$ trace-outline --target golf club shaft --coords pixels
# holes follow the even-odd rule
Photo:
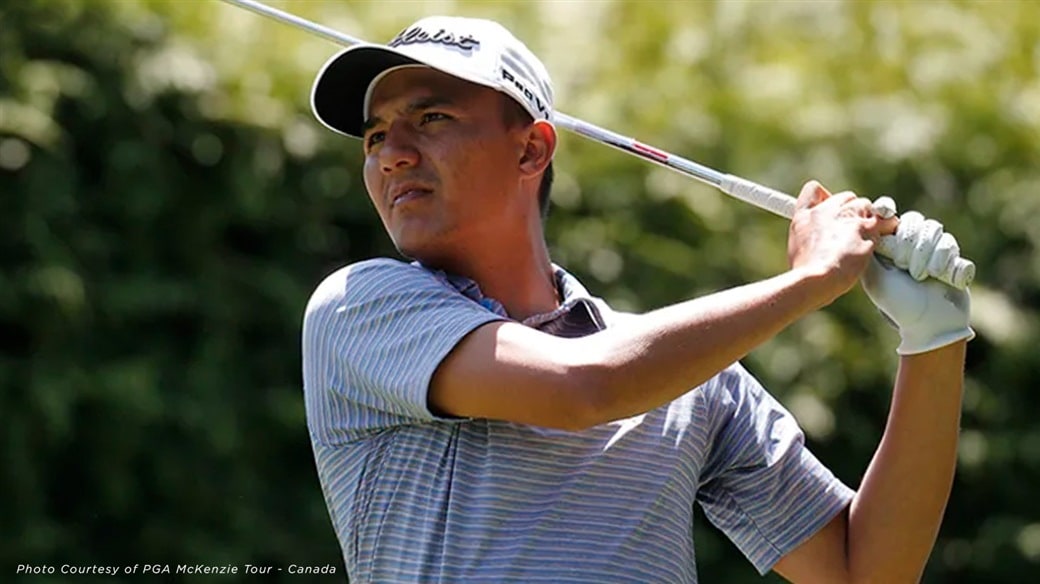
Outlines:
[[[644,144],[632,138],[611,131],[560,112],[555,112],[552,119],[555,125],[665,167],[713,186],[729,195],[789,219],[794,215],[795,199],[789,195],[737,176],[720,172],[690,160]],[[364,41],[254,0],[221,0],[227,3],[298,28],[344,46],[360,44]],[[970,260],[957,257],[944,273],[933,275],[938,279],[956,288],[966,288],[974,278],[975,266]]]

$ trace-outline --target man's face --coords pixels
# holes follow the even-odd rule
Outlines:
[[[520,160],[524,146],[520,131],[507,128],[503,115],[503,95],[491,89],[470,83],[428,68],[406,68],[392,72],[381,80],[372,93],[364,137],[365,160],[364,175],[367,191],[396,247],[405,255],[434,265],[455,259],[459,255],[491,243],[502,230],[522,226],[522,199],[517,196]]]

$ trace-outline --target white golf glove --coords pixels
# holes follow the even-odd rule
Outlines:
[[[899,225],[894,235],[882,236],[878,243],[878,252],[890,258],[896,266],[905,270],[917,281],[921,281],[930,276],[937,277],[944,273],[959,256],[959,246],[955,238],[949,233],[944,233],[943,225],[937,221],[925,218],[920,212],[909,211],[900,216]]]
[[[934,279],[918,282],[909,274],[885,259],[879,259],[875,255],[862,279],[864,290],[881,312],[899,331],[902,341],[896,351],[901,355],[910,355],[930,351],[963,339],[971,340],[976,335],[969,325],[970,305],[970,294],[967,289],[960,290]]]

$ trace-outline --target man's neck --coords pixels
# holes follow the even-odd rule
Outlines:
[[[473,278],[479,285],[483,294],[495,299],[502,304],[511,318],[521,321],[535,315],[550,312],[558,307],[562,301],[552,267],[547,254],[540,261],[524,262],[515,261],[509,257],[506,262],[495,267],[486,274]]]
[[[526,248],[506,248],[501,245],[482,250],[477,254],[445,266],[437,266],[453,274],[466,277],[476,282],[484,295],[501,303],[510,317],[520,321],[535,315],[550,312],[561,304],[562,299],[544,240],[529,240]]]

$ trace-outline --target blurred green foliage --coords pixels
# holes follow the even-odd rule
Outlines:
[[[18,564],[291,564],[343,566],[313,468],[302,408],[298,341],[303,308],[313,286],[337,266],[366,257],[395,254],[362,190],[358,145],[323,130],[308,113],[309,82],[334,45],[213,0],[8,0],[0,6],[0,443],[5,494],[0,505],[0,579],[10,581]],[[867,195],[891,194],[900,206],[940,218],[979,267],[972,322],[980,336],[971,343],[958,478],[925,582],[1028,582],[1040,575],[1040,429],[1033,383],[1040,378],[1040,253],[1040,4],[1021,1],[574,2],[280,2],[280,6],[353,35],[383,41],[422,14],[451,13],[497,18],[528,42],[554,73],[559,109],[725,171],[793,192],[808,178]],[[775,274],[785,268],[785,223],[676,174],[565,134],[557,160],[558,181],[548,231],[553,257],[622,309],[642,310]],[[847,482],[856,486],[883,430],[897,339],[859,290],[787,330],[748,357],[747,364],[802,422],[814,451]],[[696,528],[700,572],[704,582],[763,582],[733,548],[704,522]]]

